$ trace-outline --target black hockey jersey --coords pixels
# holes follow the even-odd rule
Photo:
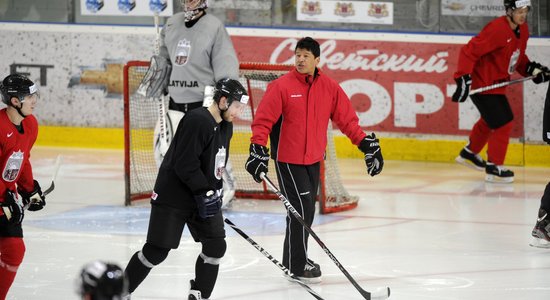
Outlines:
[[[169,148],[160,167],[151,199],[151,204],[163,204],[182,209],[190,208],[189,201],[194,202],[193,195],[202,193],[212,189],[221,192],[222,186],[222,177],[228,157],[230,140],[232,136],[233,125],[229,122],[223,121],[218,124],[208,110],[204,107],[187,112],[179,124]]]

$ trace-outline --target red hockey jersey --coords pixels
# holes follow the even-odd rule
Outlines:
[[[479,34],[471,39],[467,44],[462,47],[459,56],[457,70],[453,77],[457,78],[465,74],[471,74],[472,78],[472,89],[483,87],[510,80],[510,75],[517,71],[523,76],[527,76],[526,69],[529,60],[525,53],[529,32],[527,22],[519,26],[519,38],[511,28],[505,15],[493,20],[485,26]],[[504,94],[507,87],[503,87],[484,92],[481,94]]]
[[[2,174],[0,181],[0,201],[4,201],[6,190],[16,191],[16,186],[21,186],[25,191],[30,191],[34,188],[32,168],[29,160],[30,156],[30,151],[37,138],[38,128],[38,123],[36,119],[33,115],[28,116],[22,121],[23,133],[19,132],[13,123],[9,119],[5,108],[0,111],[0,166]]]

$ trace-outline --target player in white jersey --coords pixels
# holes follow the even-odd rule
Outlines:
[[[178,111],[185,113],[191,110],[202,106],[205,98],[205,87],[213,85],[222,78],[239,79],[239,65],[234,48],[228,33],[222,22],[214,16],[206,13],[208,6],[206,0],[180,0],[183,11],[170,17],[161,31],[161,42],[159,55],[168,60],[172,66],[167,89],[170,96],[169,105],[169,110]],[[224,206],[233,200],[235,191],[235,179],[232,173],[231,164],[227,164],[224,176]],[[177,124],[171,124],[173,129],[177,128]],[[171,122],[180,122],[172,117]]]

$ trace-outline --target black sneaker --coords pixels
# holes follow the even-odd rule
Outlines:
[[[486,167],[486,181],[490,182],[499,183],[512,183],[514,180],[514,172],[502,166],[496,165],[490,162],[487,162]]]
[[[459,154],[455,159],[456,162],[465,166],[472,168],[476,170],[481,171],[485,170],[486,166],[486,163],[480,155],[473,153],[467,146],[463,148]]]
[[[539,209],[537,221],[535,226],[532,231],[532,235],[534,238],[533,242],[529,244],[534,247],[545,248],[550,248],[550,218],[547,213],[544,209]]]

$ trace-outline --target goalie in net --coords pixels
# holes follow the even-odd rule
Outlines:
[[[238,62],[235,51],[229,36],[223,24],[214,15],[206,14],[207,0],[181,0],[182,12],[169,18],[157,37],[157,55],[152,57],[149,69],[143,79],[138,91],[143,97],[159,99],[160,103],[158,121],[155,126],[154,139],[154,155],[157,166],[161,164],[178,125],[184,114],[191,110],[204,106],[208,107],[212,99],[212,94],[208,93],[216,82],[223,78],[238,79]],[[231,171],[230,163],[224,173],[224,203],[226,204],[233,200],[235,192],[235,179]],[[165,94],[168,94],[168,110],[165,109]]]

